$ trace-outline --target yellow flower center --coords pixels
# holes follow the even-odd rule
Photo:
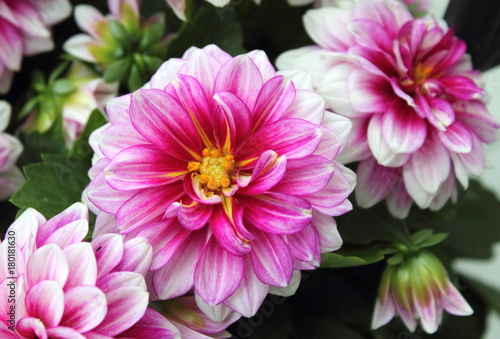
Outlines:
[[[425,81],[433,71],[434,67],[430,67],[424,68],[421,62],[414,68],[414,73],[413,77],[416,84],[418,86],[425,82]]]
[[[192,176],[199,176],[200,183],[206,186],[210,190],[216,190],[229,187],[235,179],[233,175],[234,171],[234,157],[229,154],[223,155],[219,149],[205,148],[202,152],[202,158],[201,162],[194,161],[190,161],[187,167],[190,172],[192,172]]]

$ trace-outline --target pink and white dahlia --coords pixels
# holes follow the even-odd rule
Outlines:
[[[179,331],[164,318],[162,329],[151,322],[159,320],[154,311],[147,311],[148,294],[144,277],[139,273],[151,260],[152,248],[140,238],[132,242],[123,242],[120,235],[97,239],[93,243],[82,242],[88,231],[88,210],[84,204],[78,202],[48,221],[34,209],[27,209],[8,229],[4,240],[0,245],[0,292],[1,296],[0,337],[5,338],[138,338],[143,338],[151,333],[158,335],[152,337],[171,338],[179,337]],[[135,331],[136,336],[125,334],[125,331]]]
[[[28,56],[51,50],[54,47],[49,27],[61,21],[70,15],[71,10],[71,6],[68,0],[0,0],[0,94],[4,94],[8,92],[12,81],[13,73],[20,70],[23,56]]]
[[[396,315],[400,316],[406,326],[411,332],[415,331],[418,319],[424,331],[428,333],[434,333],[442,321],[443,309],[454,315],[465,316],[470,315],[474,312],[467,302],[449,280],[446,270],[438,259],[430,251],[422,250],[408,257],[402,262],[396,265],[388,265],[383,274],[379,289],[379,296],[376,303],[372,321],[372,328],[376,329],[386,324]]]
[[[413,201],[421,208],[439,209],[451,198],[456,198],[456,179],[467,188],[469,175],[480,176],[484,169],[483,143],[493,142],[499,126],[485,106],[480,72],[473,70],[464,42],[453,35],[453,29],[448,29],[433,19],[414,19],[405,6],[396,1],[358,0],[353,11],[334,8],[311,10],[303,17],[306,30],[318,45],[287,52],[278,58],[278,66],[283,69],[305,69],[311,73],[316,91],[324,97],[329,108],[351,119],[353,126],[349,144],[340,158],[343,162],[360,161],[357,171],[358,179],[355,198],[361,207],[370,207],[384,199],[393,215],[403,219],[408,213]]]
[[[92,134],[91,143],[97,160],[90,171],[91,182],[85,192],[86,197],[103,216],[111,216],[121,233],[147,238],[153,247],[153,259],[148,277],[157,299],[167,299],[185,294],[193,288],[201,306],[211,308],[215,305],[228,307],[246,316],[254,314],[271,287],[292,289],[298,285],[301,269],[312,269],[320,265],[320,253],[337,249],[342,244],[333,217],[352,209],[347,198],[353,188],[354,174],[334,160],[343,146],[343,140],[350,128],[349,120],[334,114],[325,114],[324,103],[320,96],[307,89],[310,79],[299,72],[289,73],[290,78],[277,74],[264,52],[254,51],[233,58],[213,44],[202,49],[190,48],[181,59],[171,59],[164,63],[148,84],[136,92],[111,100],[106,107],[110,122]]]
[[[23,146],[18,139],[11,135],[3,132],[9,124],[11,115],[11,106],[6,101],[0,100],[0,200],[4,200],[10,197],[14,191],[18,189],[25,180],[23,174],[15,164],[23,150]]]

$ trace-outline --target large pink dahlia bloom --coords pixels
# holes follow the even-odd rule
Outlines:
[[[298,285],[299,269],[312,269],[319,265],[321,252],[337,249],[341,243],[333,216],[345,213],[352,208],[347,198],[353,188],[353,173],[333,160],[343,146],[342,141],[351,126],[348,120],[331,113],[325,114],[324,103],[320,96],[307,89],[310,80],[297,72],[289,74],[292,78],[277,74],[264,52],[255,51],[233,58],[213,44],[202,49],[190,48],[181,59],[171,59],[164,63],[148,84],[136,92],[111,100],[106,107],[110,122],[92,134],[91,143],[96,155],[96,161],[90,172],[92,180],[85,193],[97,210],[113,217],[120,232],[148,238],[155,249],[149,277],[155,294],[160,300],[180,296],[194,288],[199,303],[205,307],[222,304],[246,316],[254,314],[271,287],[282,288]]]
[[[453,35],[453,30],[432,19],[414,19],[405,6],[393,0],[381,1],[358,0],[352,12],[334,7],[308,11],[304,18],[305,28],[318,45],[287,52],[278,59],[279,68],[305,69],[311,72],[315,88],[325,99],[330,109],[352,119],[353,129],[346,151],[341,157],[343,162],[359,161],[356,198],[360,206],[369,207],[384,199],[393,215],[404,219],[414,200],[420,208],[440,209],[450,198],[456,198],[456,179],[466,188],[468,184],[468,175],[481,175],[484,169],[484,155],[482,143],[494,141],[499,125],[487,110],[483,99],[484,91],[481,87],[481,74],[473,69],[464,42]]]
[[[92,243],[82,242],[88,231],[88,210],[84,204],[77,203],[48,221],[37,211],[29,208],[10,226],[0,246],[0,310],[0,338],[70,338],[74,339],[95,338],[144,338],[149,335],[159,338],[176,338],[180,336],[179,330],[171,323],[157,312],[147,308],[149,300],[145,281],[142,275],[151,261],[152,248],[144,239],[139,238],[124,243],[121,235],[106,235],[96,238]]]
[[[23,56],[28,56],[51,50],[54,47],[49,27],[59,22],[69,16],[71,11],[71,6],[68,0],[0,0],[0,94],[6,93],[10,88],[13,72],[20,70]]]

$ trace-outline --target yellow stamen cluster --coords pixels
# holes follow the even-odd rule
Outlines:
[[[192,175],[198,175],[201,183],[211,190],[217,190],[222,187],[225,188],[230,186],[233,179],[232,175],[234,171],[234,158],[231,154],[224,155],[217,149],[205,148],[202,152],[203,159],[202,157],[201,163],[196,161],[190,161],[187,167],[189,171],[193,172]]]

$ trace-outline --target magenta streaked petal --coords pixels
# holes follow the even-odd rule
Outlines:
[[[198,132],[190,115],[182,105],[170,95],[160,90],[154,89],[143,89],[133,92],[129,111],[131,119],[134,126],[142,136],[158,147],[167,154],[179,160],[187,162],[193,160],[194,155],[202,149],[202,139]]]
[[[248,196],[239,201],[245,208],[244,220],[249,224],[262,230],[263,231],[278,234],[291,234],[299,231],[308,225],[312,217],[312,212],[311,205],[304,199],[290,195],[278,193],[270,193],[256,196]]]
[[[27,282],[27,286],[32,286],[43,280],[53,280],[58,282],[62,286],[64,286],[67,280],[69,270],[67,261],[61,249],[55,244],[48,244],[36,250],[29,259],[26,270]]]
[[[24,317],[18,321],[15,328],[18,333],[23,336],[27,338],[33,338],[48,339],[47,332],[46,334],[46,329],[43,323],[40,319],[31,317]],[[19,336],[14,337],[19,339]]]
[[[123,236],[119,234],[104,234],[92,240],[91,244],[94,251],[98,270],[97,277],[99,278],[106,275],[114,269],[122,259],[123,253]]]
[[[500,125],[496,120],[492,114],[488,111],[484,102],[477,100],[472,101],[460,101],[453,103],[453,108],[458,116],[460,116],[461,121],[467,125],[483,142],[490,143],[496,140],[498,127],[500,129]]]
[[[374,158],[370,158],[359,163],[356,174],[358,182],[355,192],[356,194],[356,201],[358,205],[364,208],[368,208],[373,206],[388,196],[398,181],[402,180],[399,168],[392,168],[379,165]]]
[[[278,183],[281,184],[283,177],[289,170],[286,157],[284,156],[279,157],[277,153],[273,151],[265,151],[258,158],[253,169],[251,178],[248,185],[238,190],[238,194],[249,195],[254,195],[261,194],[269,190]]]
[[[456,185],[456,179],[451,170],[448,177],[441,185],[437,193],[434,197],[433,200],[429,206],[429,209],[433,211],[439,211],[453,195],[457,194]]]
[[[249,256],[245,256],[245,268],[242,280],[235,292],[223,303],[240,314],[245,317],[251,317],[256,314],[258,310],[265,298],[270,287],[259,280],[254,272]]]
[[[69,267],[69,271],[68,278],[64,287],[66,291],[74,287],[81,285],[87,285],[91,286],[95,285],[97,278],[97,264],[93,249],[89,243],[79,243],[71,245],[64,249],[64,253]]]
[[[223,113],[217,116],[217,133],[221,141],[226,149],[229,140],[230,143],[230,151],[232,151],[234,147],[240,144],[246,140],[250,134],[252,127],[251,123],[252,115],[248,107],[241,99],[231,92],[219,92],[214,94],[213,98]]]
[[[325,112],[325,100],[320,96],[318,94],[308,90],[302,90],[300,89],[295,91],[295,99],[283,115],[283,118],[296,118],[305,120],[313,123],[320,124],[323,119]]]
[[[467,189],[469,184],[469,180],[467,170],[465,166],[456,153],[450,153],[451,161],[452,159],[454,173],[456,178],[461,184],[464,189]]]
[[[403,168],[403,172],[402,173],[404,181],[405,187],[408,193],[419,207],[423,209],[428,207],[432,201],[433,195],[422,188],[416,178],[411,163],[407,163]]]
[[[118,191],[113,189],[106,183],[105,176],[105,172],[100,172],[96,177],[92,179],[90,183],[86,189],[87,198],[96,206],[101,210],[107,213],[115,214],[124,203],[137,193],[133,191]]]
[[[145,238],[141,237],[136,237],[128,240],[124,242],[123,247],[123,255],[122,259],[118,265],[113,269],[116,271],[129,271],[138,273],[142,275],[146,275],[152,261],[153,250],[152,247]]]
[[[194,278],[195,290],[206,303],[210,305],[217,305],[232,295],[239,285],[242,279],[244,270],[244,258],[241,256],[236,256],[228,252],[219,245],[218,241],[213,238],[211,238],[206,246],[196,266]]]
[[[291,80],[282,76],[277,76],[265,82],[260,90],[253,110],[252,125],[254,131],[264,126],[279,120],[295,99],[295,87]]]
[[[464,316],[473,314],[473,310],[457,289],[453,285],[450,281],[446,281],[446,286],[439,286],[441,297],[440,301],[445,310],[454,315]]]
[[[354,118],[350,119],[352,126],[350,134],[347,143],[339,155],[337,156],[336,161],[337,161],[343,164],[347,164],[355,161],[359,161],[364,160],[372,156],[367,140],[367,132],[370,119],[364,118]]]
[[[395,99],[390,81],[382,76],[370,73],[364,70],[355,70],[350,73],[348,79],[348,85],[352,108],[356,111],[370,113],[377,113],[387,111],[394,100]]]
[[[316,125],[306,121],[298,119],[283,119],[260,129],[249,137],[245,143],[243,143],[235,153],[236,160],[244,163],[248,159],[257,159],[260,154],[266,150],[273,150],[281,156],[285,154],[288,159],[300,158],[309,155],[316,150],[321,140],[321,129]]]
[[[55,281],[48,280],[46,281],[41,281],[30,288],[27,292],[25,302],[26,311],[29,316],[40,319],[46,327],[54,327],[58,325],[61,320],[65,309],[64,304],[64,293],[60,284]]]
[[[439,79],[443,84],[446,88],[447,93],[452,95],[460,99],[469,100],[480,99],[483,95],[485,91],[482,88],[478,87],[472,79],[462,76],[446,76]]]
[[[57,326],[59,327],[54,327],[47,329],[47,334],[49,338],[58,339],[102,339],[100,338],[91,336],[87,332],[85,336],[84,336],[74,329],[69,327],[63,326]],[[103,339],[109,339],[107,338],[101,338]]]
[[[232,254],[240,256],[250,252],[250,246],[248,242],[253,239],[253,235],[249,234],[243,224],[243,209],[232,199],[224,202],[224,207],[218,205],[214,210],[210,222],[210,227],[219,245],[226,251]]]
[[[130,328],[120,334],[120,337],[137,339],[146,338],[157,338],[174,339],[179,338],[179,330],[164,316],[152,308],[148,307],[142,318]]]
[[[156,270],[164,265],[177,250],[177,249],[190,232],[186,230],[173,218],[171,219],[152,224],[142,229],[136,236],[146,238],[153,248],[153,259],[149,270]]]
[[[470,153],[466,153],[458,154],[458,156],[469,173],[476,176],[479,176],[483,174],[485,167],[485,156],[483,147],[478,137],[473,134],[473,145],[472,149]]]
[[[223,65],[218,74],[214,86],[214,92],[227,91],[233,93],[243,101],[251,111],[253,108],[263,83],[262,77],[258,68],[251,58],[245,55],[240,55],[230,60],[230,61]]]
[[[4,65],[11,70],[17,71],[21,68],[21,63],[24,50],[24,45],[22,33],[20,30],[10,23],[2,18],[0,18],[0,30],[3,34],[0,34],[0,49],[3,51],[0,54],[0,62]]]
[[[135,128],[129,123],[122,123],[114,125],[106,125],[107,127],[97,136],[97,140],[95,142],[102,154],[109,159],[113,157],[121,151],[125,149],[136,145],[147,144],[149,143],[143,136],[139,134]]]
[[[421,149],[420,149],[412,155],[410,164],[419,185],[430,194],[435,194],[438,190],[440,185],[446,180],[451,169],[451,162],[449,153],[443,145],[439,142],[429,139],[424,144]]]
[[[455,113],[450,103],[446,100],[434,97],[427,97],[427,101],[429,105],[430,111],[430,115],[427,116],[427,118],[432,125],[433,125],[439,130],[443,131],[455,121]]]
[[[326,116],[323,123],[320,127],[322,133],[322,137],[320,142],[316,150],[311,154],[320,156],[325,158],[331,161],[338,156],[342,146],[341,137],[337,131],[332,130],[327,127],[325,127],[327,118]]]
[[[232,56],[214,44],[210,44],[202,48],[203,52],[212,57],[219,62],[219,63],[224,64],[231,60]],[[189,52],[186,52],[183,56],[183,58],[187,58],[187,53]],[[256,59],[252,56],[251,55],[252,59]],[[191,48],[195,48],[197,47],[193,47]]]
[[[444,145],[451,151],[459,153],[468,153],[472,150],[473,142],[472,132],[467,126],[460,122],[457,121],[452,124],[446,128],[446,131],[442,131],[438,133],[439,138]]]
[[[142,190],[137,193],[120,207],[116,214],[116,219],[117,227],[124,231],[131,231],[145,224],[161,217],[165,212],[171,203],[178,200],[184,193],[182,189],[183,182],[176,182],[159,187]]]
[[[98,288],[93,286],[78,286],[66,292],[64,297],[65,309],[60,325],[70,327],[82,333],[92,330],[103,321],[108,311],[107,303],[105,294]]]
[[[320,241],[318,232],[312,224],[310,224],[299,232],[292,234],[286,236],[290,250],[290,254],[296,259],[302,261],[311,263],[311,264],[319,266],[320,262]]]
[[[416,114],[413,108],[401,101],[397,101],[392,104],[387,113],[383,115],[382,122],[382,135],[392,151],[395,153],[413,153],[422,146],[427,136],[427,125],[425,121]]]
[[[436,308],[436,302],[429,287],[426,292],[428,295],[425,305],[424,303],[419,303],[417,295],[415,297],[414,303],[416,310],[416,316],[420,318],[420,322],[422,327],[424,331],[430,334],[435,333],[438,327]]]
[[[160,299],[168,299],[183,295],[193,287],[193,279],[195,268],[206,242],[206,232],[198,231],[190,234],[166,264],[158,270],[153,273],[153,283],[154,289]]]
[[[185,229],[190,231],[197,230],[203,227],[207,224],[211,217],[213,208],[212,205],[203,204],[196,201],[192,201],[188,206],[182,203],[174,203],[173,205],[178,204],[179,207],[177,212],[177,216],[178,220],[182,225]]]
[[[164,90],[175,78],[180,68],[184,65],[186,61],[182,59],[176,58],[171,58],[162,64],[158,70],[152,77],[150,83],[150,88]]]
[[[217,77],[221,69],[221,65],[222,63],[212,56],[211,56],[209,52],[201,49],[194,49],[188,59],[178,72],[180,74],[189,75],[198,80],[202,86],[206,94],[206,97],[209,98],[213,96],[213,93],[218,91],[214,91],[214,86]],[[226,88],[221,90],[227,90]]]
[[[88,208],[82,203],[75,203],[57,215],[50,219],[39,228],[36,237],[38,246],[49,243],[57,243],[62,248],[64,248],[72,243],[79,242],[83,240],[88,230],[88,221],[89,217],[88,212]],[[53,233],[64,227],[70,227],[72,230],[64,231],[58,236],[54,236]],[[74,232],[81,236],[76,235],[72,236],[65,234],[68,232]],[[83,231],[86,233],[82,235]],[[70,223],[73,226],[69,226]],[[74,223],[76,221],[79,223]]]
[[[293,270],[293,262],[288,247],[280,235],[268,234],[256,230],[255,232],[256,240],[251,243],[252,247],[251,256],[253,268],[260,281],[266,284],[281,287],[286,287],[292,278]]]
[[[377,161],[381,165],[389,167],[399,167],[405,164],[410,158],[410,154],[404,153],[396,153],[391,150],[388,144],[383,136],[383,114],[377,114],[372,116],[369,122],[367,132],[367,138],[369,147]]]
[[[270,79],[276,76],[276,70],[269,60],[269,59],[265,52],[261,50],[254,50],[247,53],[247,54],[253,61],[258,68],[260,73],[262,77],[263,83],[267,82]],[[228,61],[230,60],[226,60],[226,62]]]
[[[300,159],[292,159],[287,162],[286,172],[282,179],[277,185],[272,188],[272,192],[299,196],[313,194],[325,188],[331,179],[334,173],[334,167],[330,160],[323,157],[314,155],[314,156],[305,157]]]
[[[63,249],[69,246],[69,245],[81,242],[87,234],[89,229],[88,220],[83,219],[71,222],[59,228],[52,233],[44,242],[44,244],[54,243]]]
[[[356,43],[367,48],[376,49],[381,49],[387,51],[392,51],[393,43],[393,37],[390,36],[386,28],[379,23],[370,19],[366,19],[360,18],[352,21],[349,25],[349,29],[355,36]]]
[[[183,176],[189,172],[186,163],[168,155],[152,145],[138,145],[125,149],[112,158],[104,170],[106,181],[113,189],[120,190],[133,190],[159,186],[182,180]]]
[[[311,223],[315,228],[319,235],[321,248],[320,249],[321,253],[329,252],[334,251],[338,249],[343,245],[343,241],[339,233],[337,228],[337,224],[334,218],[316,211],[313,211],[313,217]]]

